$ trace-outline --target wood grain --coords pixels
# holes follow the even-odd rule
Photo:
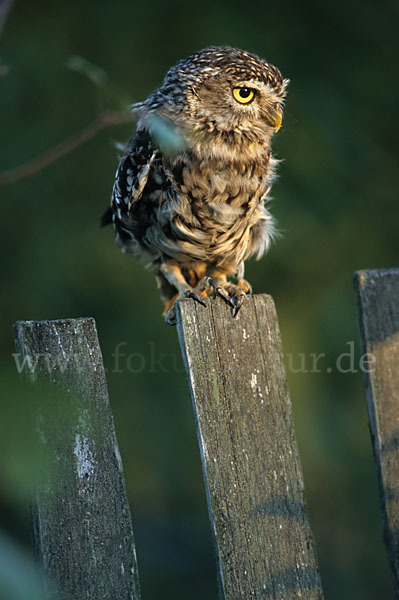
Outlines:
[[[191,391],[201,453],[210,515],[218,559],[222,594],[227,599],[323,599],[313,539],[304,498],[303,480],[293,426],[291,408],[276,312],[271,296],[248,296],[237,318],[232,319],[228,308],[222,300],[207,299],[205,308],[189,300],[180,302],[178,308],[178,331]]]
[[[37,426],[47,467],[43,475],[43,480],[32,508],[35,551],[43,572],[47,597],[62,600],[138,600],[140,595],[133,533],[122,468],[109,401],[101,354],[94,319],[71,319],[58,321],[18,322],[15,326],[16,347],[21,359],[30,361],[31,369],[25,364],[29,378],[42,387]]]
[[[393,575],[396,595],[399,599],[399,269],[358,271],[355,275],[355,286],[357,298],[360,336],[362,351],[368,357],[364,361],[364,380],[372,441],[376,463],[379,486],[384,538]]]

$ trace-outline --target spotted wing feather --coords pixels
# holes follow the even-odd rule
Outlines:
[[[102,220],[102,224],[114,223],[116,234],[116,241],[124,253],[135,254],[140,251],[140,245],[134,234],[132,214],[135,204],[142,199],[143,193],[147,183],[151,167],[158,153],[154,147],[151,139],[147,132],[137,131],[130,141],[120,161],[115,177],[110,208],[105,213]]]

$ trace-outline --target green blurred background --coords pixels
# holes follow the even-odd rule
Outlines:
[[[326,598],[345,600],[393,599],[391,578],[382,541],[376,479],[360,372],[339,373],[335,365],[338,356],[350,349],[348,342],[354,342],[356,361],[359,355],[352,273],[357,269],[397,266],[399,255],[397,149],[397,2],[366,0],[243,3],[236,0],[198,3],[87,0],[86,2],[18,1],[10,15],[0,42],[0,59],[9,71],[0,77],[0,172],[22,164],[87,126],[104,109],[120,110],[146,97],[161,81],[167,69],[179,59],[207,45],[231,45],[250,50],[271,61],[291,80],[283,127],[274,140],[274,152],[282,160],[272,210],[285,234],[262,261],[248,263],[247,275],[256,292],[270,292],[276,301],[284,347],[293,367],[288,373],[312,525],[316,540]],[[32,178],[1,187],[1,300],[0,519],[7,541],[0,545],[0,573],[10,573],[8,545],[16,545],[13,566],[16,582],[29,567],[30,539],[27,505],[36,466],[26,438],[25,392],[14,368],[12,325],[17,320],[93,316],[97,320],[135,529],[143,599],[216,599],[215,571],[195,428],[175,330],[164,324],[153,274],[117,250],[111,229],[99,230],[99,219],[109,200],[118,153],[114,141],[125,142],[132,131],[132,123],[107,128],[96,138]],[[310,353],[325,353],[317,372],[298,372],[302,353],[308,362]],[[81,57],[104,70],[81,73],[67,66],[71,56]],[[0,588],[1,599],[25,598],[23,591],[7,592]],[[115,364],[115,348],[122,343],[119,364]]]

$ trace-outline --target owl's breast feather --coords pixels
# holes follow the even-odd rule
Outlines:
[[[264,198],[268,178],[267,169],[260,178],[252,170],[242,173],[213,169],[202,165],[194,169],[187,165],[180,170],[178,180],[174,177],[174,201],[169,204],[169,230],[175,244],[180,245],[184,256],[192,260],[200,255],[203,261],[219,263],[227,263],[235,266],[252,254],[261,255],[268,244],[268,233],[271,217],[264,207]]]

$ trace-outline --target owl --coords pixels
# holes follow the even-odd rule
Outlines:
[[[110,208],[104,214],[102,224],[114,223],[116,241],[123,253],[135,255],[148,254],[165,307],[163,313],[168,324],[176,324],[175,301],[186,297],[204,305],[203,298],[209,295],[221,296],[235,318],[247,293],[251,293],[251,286],[244,278],[244,263],[251,255],[259,259],[267,249],[276,231],[273,218],[265,205],[273,182],[276,162],[271,156],[271,137],[281,127],[283,106],[288,80],[283,78],[279,70],[254,54],[230,47],[209,47],[181,60],[168,71],[162,84],[147,99],[132,106],[136,129],[125,150],[117,169]]]

